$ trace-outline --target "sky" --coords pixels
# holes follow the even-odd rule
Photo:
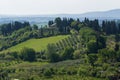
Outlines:
[[[114,9],[120,9],[120,0],[0,0],[0,14],[5,15],[36,15],[53,14],[78,14],[94,11],[104,11]]]

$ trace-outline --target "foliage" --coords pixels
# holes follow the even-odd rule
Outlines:
[[[79,32],[82,37],[84,40],[84,41],[88,42],[90,40],[96,40],[96,32],[92,29],[88,27],[83,27],[85,28],[81,28]]]
[[[104,49],[101,50],[100,49],[98,53],[100,54],[98,54],[101,61],[102,62],[112,62],[116,61],[116,52],[112,50]]]
[[[46,55],[48,60],[50,60],[50,62],[55,62],[59,61],[59,56],[56,52],[56,46],[53,44],[48,44],[47,46],[47,50]]]
[[[88,61],[93,67],[94,65],[94,64],[97,60],[98,58],[96,54],[89,54],[88,57]]]
[[[69,59],[73,59],[73,55],[74,49],[72,47],[69,47],[65,48],[62,54],[62,59],[65,60]]]
[[[118,24],[114,21],[103,21],[101,26],[98,20],[97,19],[93,20],[88,20],[90,19],[85,18],[85,20],[81,21],[78,19],[67,18],[63,18],[63,19],[58,17],[54,21],[50,20],[47,27],[38,28],[37,24],[32,26],[28,24],[30,23],[25,23],[15,22],[15,23],[12,27],[16,28],[14,29],[11,28],[12,23],[1,25],[0,28],[0,37],[1,35],[0,43],[1,41],[0,46],[1,50],[3,50],[13,46],[15,47],[13,47],[4,52],[4,50],[0,55],[0,75],[2,75],[5,80],[4,76],[9,77],[12,79],[17,78],[23,80],[48,80],[54,80],[52,79],[59,80],[77,80],[81,79],[86,80],[113,80],[113,79],[117,80],[120,75],[119,76],[120,70],[119,72],[120,60],[120,48],[119,50],[120,43],[119,36],[120,28],[120,24]],[[69,34],[72,36],[67,36],[62,34]],[[30,39],[32,38],[43,38],[41,39]],[[63,35],[61,36],[55,36],[59,34]],[[49,36],[53,36],[54,37],[49,37]]]
[[[81,54],[80,50],[75,50],[73,54],[73,58],[75,59],[79,59],[80,58],[82,54]]]
[[[50,69],[46,69],[43,74],[43,75],[47,77],[51,77],[52,75],[52,73]]]
[[[36,60],[35,51],[33,49],[24,47],[20,52],[20,58],[25,61],[30,61],[31,62]]]
[[[12,32],[21,28],[23,28],[27,26],[30,26],[29,22],[25,22],[23,23],[17,21],[10,23],[1,25],[0,27],[0,31],[2,34],[2,35],[6,36],[11,34]]]
[[[38,52],[42,50],[46,50],[48,44],[54,43],[58,42],[58,41],[68,37],[70,35],[58,35],[60,36],[56,36],[44,38],[36,39],[32,39],[25,41],[24,42],[9,48],[10,49],[8,49],[2,52],[8,52],[9,51],[10,52],[19,51],[23,48],[25,47],[32,48],[36,51]]]
[[[98,48],[97,43],[95,40],[90,40],[87,45],[88,52],[91,53],[97,53]]]

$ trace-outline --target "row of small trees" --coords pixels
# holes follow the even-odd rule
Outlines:
[[[81,21],[78,19],[76,20],[72,18],[67,18],[69,19],[65,18],[62,19],[58,17],[59,18],[57,18],[53,21],[49,21],[48,24],[50,26],[54,24],[56,24],[55,28],[56,26],[60,32],[61,33],[65,33],[63,34],[70,33],[71,28],[72,29],[76,29],[75,30],[79,31],[81,27],[86,26],[87,26],[95,30],[96,31],[103,32],[107,34],[107,35],[112,34],[116,34],[120,33],[120,24],[113,20],[114,21],[107,21],[103,20],[102,22],[102,26],[100,23],[98,19],[92,20],[88,20],[90,19],[86,18],[82,21]]]
[[[0,33],[5,36],[9,35],[16,30],[29,26],[30,26],[29,22],[24,22],[24,23],[16,21],[11,23],[0,25]]]

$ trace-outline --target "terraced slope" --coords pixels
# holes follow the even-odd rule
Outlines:
[[[36,51],[38,51],[45,50],[47,45],[50,43],[56,43],[61,40],[66,38],[70,35],[58,35],[60,36],[55,36],[46,38],[36,39],[31,39],[21,43],[17,45],[7,49],[7,50],[4,51],[19,51],[23,48],[25,47],[32,48]]]

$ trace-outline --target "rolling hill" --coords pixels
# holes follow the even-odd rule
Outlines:
[[[8,50],[4,50],[7,51],[8,53],[8,51],[12,52],[13,51],[19,51],[23,48],[25,47],[32,48],[36,51],[40,51],[46,49],[46,48],[49,43],[54,43],[58,42],[58,41],[68,37],[68,35],[61,35],[59,36],[55,36],[46,38],[36,39],[31,39],[21,43],[17,45],[7,49]],[[4,51],[3,50],[3,52],[4,52]]]
[[[104,11],[90,12],[82,14],[81,14],[78,16],[85,17],[90,17],[103,18],[111,18],[120,19],[120,15],[119,12],[120,14],[120,9],[113,9],[115,10]]]

